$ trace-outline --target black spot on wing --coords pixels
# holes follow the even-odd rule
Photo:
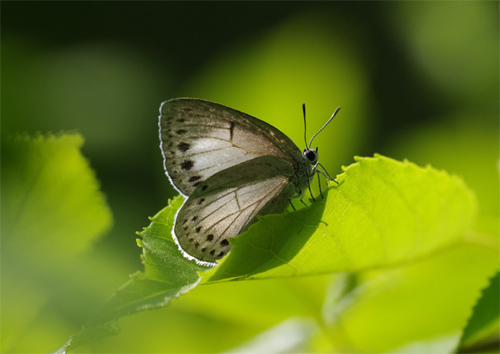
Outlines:
[[[175,132],[179,135],[182,135],[186,133],[188,131],[184,129],[180,129]]]
[[[197,203],[198,205],[202,204],[205,200],[206,199],[202,198],[200,199],[199,199]]]
[[[229,241],[227,239],[223,239],[220,243],[220,245],[224,247],[224,246],[228,246],[229,245]]]
[[[207,237],[207,241],[213,241],[214,237],[214,235],[213,234],[209,234]]]
[[[185,170],[190,170],[193,166],[194,165],[193,161],[189,160],[186,160],[181,163],[181,168]]]
[[[230,141],[234,140],[233,139],[234,131],[235,123],[233,122],[231,122],[230,127]]]
[[[178,149],[183,152],[187,151],[191,146],[192,145],[182,142],[177,145]]]
[[[188,181],[190,182],[194,182],[202,178],[200,177],[202,176],[194,176],[190,177]]]

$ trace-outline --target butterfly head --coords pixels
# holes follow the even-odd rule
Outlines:
[[[305,160],[307,160],[311,165],[315,165],[318,161],[319,156],[318,152],[318,148],[314,149],[307,147],[303,152],[302,154]]]

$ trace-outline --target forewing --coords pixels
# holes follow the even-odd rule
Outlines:
[[[182,98],[166,101],[161,105],[159,122],[161,147],[164,158],[164,166],[172,183],[183,195],[188,196],[204,181],[221,171],[263,155],[269,155],[276,156],[295,164],[302,159],[301,152],[297,147],[288,137],[272,126],[258,119],[241,112],[222,105],[207,101],[196,99]]]
[[[263,156],[240,164],[217,173],[201,183],[183,205],[176,216],[173,232],[174,238],[181,249],[188,258],[194,258],[206,264],[212,263],[226,255],[231,248],[228,239],[236,236],[246,229],[250,224],[256,221],[256,215],[262,215],[283,212],[292,196],[296,193],[294,185],[291,181],[293,170],[289,163],[280,158],[272,156]]]

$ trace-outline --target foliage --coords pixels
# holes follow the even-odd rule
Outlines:
[[[79,134],[28,137],[19,136],[2,141],[2,300],[10,306],[2,306],[2,351],[11,351],[22,336],[41,313],[43,308],[50,307],[53,300],[68,308],[68,298],[80,299],[81,308],[69,307],[66,314],[72,317],[85,310],[86,306],[92,306],[92,299],[98,295],[87,290],[88,280],[78,279],[82,274],[79,268],[85,266],[78,261],[81,254],[88,250],[96,239],[111,227],[111,215],[94,175],[80,151],[83,140]],[[33,339],[45,334],[32,332]],[[90,280],[100,284],[99,275]],[[64,288],[53,287],[56,284],[65,284]]]
[[[172,299],[198,286],[238,280],[282,278],[331,274],[321,313],[315,313],[307,322],[304,318],[296,324],[306,336],[296,344],[311,350],[338,350],[343,352],[390,351],[407,351],[410,347],[425,351],[452,352],[457,346],[471,310],[498,264],[497,239],[476,235],[471,229],[476,211],[476,199],[460,179],[429,167],[421,168],[409,162],[400,162],[381,156],[359,159],[338,176],[339,185],[331,185],[323,200],[319,200],[308,208],[286,214],[267,216],[233,241],[234,250],[213,269],[206,268],[184,258],[173,241],[170,233],[175,212],[181,204],[181,198],[175,198],[170,205],[155,216],[150,225],[141,234],[145,272],[137,272],[69,343],[68,349],[117,331],[111,323],[122,316],[168,305]],[[53,238],[55,253],[69,231],[47,216],[42,222],[29,217],[48,210],[53,217],[65,219],[64,213],[79,214],[82,220],[74,231],[74,226],[80,219],[71,218],[70,231],[82,244],[89,235],[95,235],[95,224],[86,222],[87,214],[109,223],[109,215],[96,191],[95,184],[75,152],[82,140],[77,136],[15,138],[4,146],[12,157],[17,150],[19,158],[8,162],[9,172],[4,177],[5,199],[11,213],[5,226],[8,250],[15,250],[14,244],[34,231],[23,231],[16,221],[39,228],[48,223],[46,239]],[[476,342],[491,334],[492,319],[490,315],[490,321],[482,322],[475,319],[464,343],[471,340],[469,333],[476,333]],[[41,261],[33,256],[40,247],[33,239],[33,248],[24,246],[24,251],[31,259]],[[71,191],[93,197],[64,199],[61,194],[71,195]],[[233,304],[230,316],[243,317],[246,310],[241,313]],[[69,255],[72,249],[67,243],[63,248]],[[18,200],[33,201],[15,206]],[[78,250],[80,244],[73,242],[73,250]],[[58,205],[60,199],[72,203]],[[263,345],[258,341],[249,347]],[[84,190],[88,184],[93,192]],[[16,263],[8,258],[7,265]],[[60,182],[53,184],[56,175]],[[311,306],[306,302],[300,306]]]
[[[95,353],[124,352],[156,353],[175,352],[440,352],[499,352],[498,275],[499,211],[498,144],[498,16],[495,2],[290,2],[285,6],[278,2],[132,2],[128,3],[70,2],[2,3],[2,98],[1,343],[2,353],[49,353],[71,339],[60,351]],[[308,139],[339,105],[343,108],[329,127],[315,138],[314,145],[320,147],[320,161],[333,176],[356,155],[385,154],[360,158],[338,175],[339,185],[330,185],[324,198],[296,212],[267,216],[233,241],[234,251],[215,268],[207,269],[181,257],[168,231],[181,200],[164,175],[157,139],[157,107],[163,100],[182,96],[209,99],[249,113],[274,125],[302,147],[304,134],[300,106],[306,104]],[[135,231],[148,224],[147,217],[156,214],[137,240]],[[49,133],[78,130],[86,140],[76,133]],[[312,194],[319,194],[316,182]]]

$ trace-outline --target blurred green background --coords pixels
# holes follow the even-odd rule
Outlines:
[[[158,137],[157,119],[160,102],[175,97],[197,97],[218,102],[265,120],[290,136],[303,149],[302,102],[307,104],[308,138],[326,121],[337,106],[343,107],[331,125],[315,139],[314,147],[319,146],[320,160],[332,176],[341,172],[341,166],[352,164],[354,155],[370,156],[377,152],[396,159],[404,159],[456,173],[477,193],[480,207],[477,229],[498,234],[499,190],[498,177],[499,155],[498,6],[497,2],[67,2],[2,2],[2,96],[1,119],[2,138],[19,133],[78,131],[86,140],[83,151],[96,173],[113,214],[114,225],[110,233],[102,236],[83,257],[85,266],[75,277],[96,276],[89,296],[83,296],[76,285],[68,290],[62,279],[55,279],[48,291],[59,294],[36,306],[28,321],[23,321],[11,344],[1,346],[15,352],[44,352],[56,349],[86,320],[87,309],[105,298],[126,281],[129,274],[141,269],[135,232],[148,225],[148,218],[164,207],[175,192],[164,175]],[[183,304],[123,320],[124,333],[140,333],[141,340],[123,333],[86,349],[99,352],[187,352],[225,350],[292,315],[295,298],[267,317],[238,322],[243,330],[235,331],[233,319],[220,319],[219,327],[210,327],[213,315],[194,300],[192,309]],[[267,284],[225,284],[226,292],[212,290],[215,296],[262,294],[274,288],[299,289],[306,280],[285,280]],[[328,279],[320,278],[303,298],[318,308]],[[203,333],[204,342],[186,348],[181,338],[189,338],[184,328]],[[210,342],[210,332],[226,331],[231,338],[227,343]]]

